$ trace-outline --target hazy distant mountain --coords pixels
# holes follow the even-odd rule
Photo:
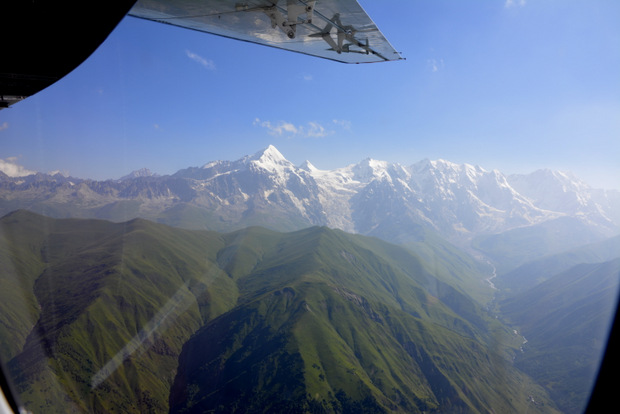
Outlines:
[[[213,412],[264,413],[311,412],[315,413],[518,412],[555,413],[554,405],[541,387],[512,366],[515,336],[466,295],[437,278],[429,269],[434,268],[406,249],[379,240],[317,226],[290,233],[279,233],[256,227],[225,234],[178,229],[140,219],[118,224],[100,220],[52,219],[21,210],[0,219],[0,261],[3,265],[0,295],[0,345],[22,398],[34,412]]]
[[[620,235],[615,237],[555,254],[546,256],[536,260],[528,262],[509,272],[497,278],[495,281],[496,286],[501,289],[512,295],[527,290],[544,281],[579,264],[592,264],[606,262],[620,257]]]
[[[152,172],[147,168],[143,168],[138,170],[134,171],[127,175],[120,178],[119,181],[123,181],[141,177],[156,177],[159,175]]]
[[[569,216],[579,217],[586,222],[590,221],[595,225],[607,226],[609,222],[616,222],[620,214],[617,209],[609,209],[609,202],[618,196],[618,192],[599,190],[592,188],[572,174],[548,170],[539,170],[527,175],[509,175],[507,180],[514,189],[529,199],[538,207],[546,210],[559,212]]]
[[[41,175],[15,178],[0,176],[0,215],[22,207],[53,217],[89,217],[120,221],[141,217],[185,228],[230,231],[252,225],[259,225],[278,230],[292,230],[314,225],[323,225],[399,243],[413,243],[426,231],[434,231],[452,242],[465,247],[476,237],[476,249],[492,259],[508,263],[505,271],[522,263],[500,248],[506,237],[526,244],[532,235],[548,234],[547,243],[538,245],[528,259],[595,241],[618,234],[620,221],[620,192],[595,190],[570,175],[549,171],[538,171],[528,175],[505,176],[498,171],[487,171],[477,166],[425,160],[409,166],[368,159],[355,164],[329,171],[319,170],[307,161],[300,166],[293,165],[273,145],[255,154],[233,161],[212,161],[203,166],[184,169],[170,176],[156,176],[144,169],[118,180],[97,181]],[[576,228],[583,237],[573,237]]]

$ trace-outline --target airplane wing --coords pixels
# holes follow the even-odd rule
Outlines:
[[[402,59],[386,39],[356,0],[137,0],[116,0],[97,10],[96,19],[75,19],[74,13],[82,3],[73,0],[64,2],[35,1],[0,1],[0,16],[6,16],[3,28],[5,33],[20,33],[31,32],[40,35],[26,36],[0,36],[2,59],[0,66],[0,109],[6,108],[47,87],[63,77],[85,60],[105,39],[127,12],[133,16],[214,34],[348,63],[361,63],[387,61]]]
[[[138,0],[128,15],[222,36],[274,47],[346,63],[365,63],[398,60],[403,59],[391,45],[356,0],[175,0]]]

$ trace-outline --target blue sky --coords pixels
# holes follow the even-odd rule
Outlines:
[[[300,165],[306,158],[319,168],[330,169],[361,161],[368,157],[410,165],[425,158],[465,162],[508,173],[532,172],[540,167],[571,171],[595,187],[620,188],[620,2],[613,0],[489,0],[485,1],[435,0],[364,0],[360,3],[406,61],[359,65],[342,64],[128,17],[124,19],[104,44],[83,64],[58,83],[0,113],[0,167],[8,171],[61,171],[77,177],[99,179],[118,178],[144,166],[162,175],[219,159],[237,159],[273,144],[292,162]]]

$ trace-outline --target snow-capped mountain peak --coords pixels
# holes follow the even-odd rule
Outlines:
[[[294,165],[283,156],[273,145],[269,145],[266,149],[258,152],[247,159],[248,164],[271,172],[280,173],[284,170],[294,168]]]
[[[320,170],[313,165],[310,161],[306,160],[298,167],[302,170],[306,171],[310,173],[316,173],[320,171]]]
[[[193,209],[209,211],[205,216],[220,217],[213,223],[224,228],[265,223],[277,227],[284,216],[289,230],[306,225],[326,225],[348,231],[374,235],[402,241],[409,237],[405,233],[418,226],[430,227],[451,240],[465,242],[478,235],[498,233],[519,227],[533,226],[562,217],[571,217],[606,234],[616,232],[620,225],[620,193],[596,191],[569,174],[543,170],[528,175],[507,176],[496,170],[488,171],[478,166],[455,163],[443,160],[424,160],[409,166],[368,158],[358,163],[331,170],[320,170],[307,161],[297,167],[285,158],[273,145],[256,153],[233,161],[212,161],[201,167],[189,167],[170,176],[156,177],[145,168],[120,179],[102,184],[80,181],[85,209],[97,208],[126,199],[138,200],[142,208],[153,216],[189,206]],[[57,191],[59,178],[45,175],[36,175],[18,180],[0,172],[0,181],[6,181],[8,186],[23,185],[24,200],[31,202],[30,185],[50,186],[50,191]],[[63,185],[64,192],[75,194],[75,188]],[[54,198],[47,193],[45,200]],[[147,180],[140,177],[154,177]]]
[[[388,169],[390,164],[385,161],[376,160],[371,158],[366,158],[366,159],[357,164],[350,166],[350,170],[353,175],[353,179],[360,182],[367,183],[375,179],[389,179]]]
[[[573,214],[580,210],[595,210],[596,207],[591,199],[592,188],[569,172],[554,171],[549,169],[541,169],[529,174],[515,174],[508,177],[508,183],[520,193],[542,208]]]
[[[269,145],[268,147],[256,153],[250,157],[251,162],[252,161],[273,162],[274,163],[289,162],[286,159],[275,146]]]

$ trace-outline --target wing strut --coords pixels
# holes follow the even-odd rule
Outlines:
[[[330,20],[324,16],[320,15],[321,18],[327,21],[327,24],[321,32],[310,34],[309,37],[320,37],[330,46],[330,50],[335,50],[338,54],[345,53],[359,53],[368,55],[371,54],[375,55],[387,61],[388,59],[372,49],[369,45],[368,38],[366,38],[364,43],[356,39],[355,35],[358,31],[351,25],[344,26],[340,19],[340,14],[336,13]],[[337,40],[332,39],[331,31],[334,26],[337,31]],[[351,45],[358,46],[361,50],[356,50],[350,49]],[[345,39],[349,43],[344,43]]]
[[[289,39],[294,39],[296,36],[296,28],[298,24],[308,24],[312,23],[315,0],[301,3],[297,0],[287,0],[287,5],[286,10],[274,3],[267,7],[256,7],[252,8],[248,7],[247,3],[237,3],[235,7],[237,11],[263,11],[270,19],[272,28],[278,27],[286,34]],[[306,14],[305,20],[299,17]],[[286,18],[283,13],[287,14]]]

